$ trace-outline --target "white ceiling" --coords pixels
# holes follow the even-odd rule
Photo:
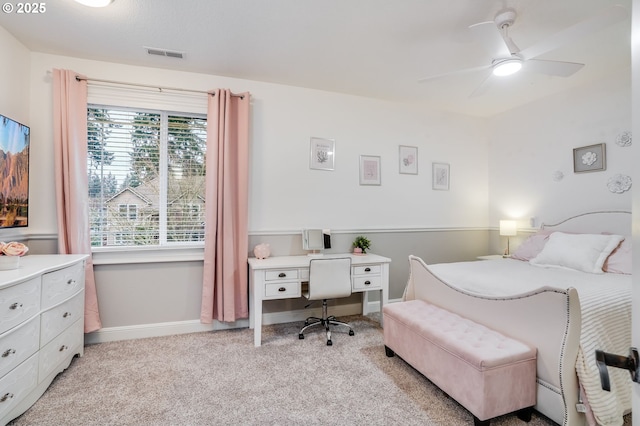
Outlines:
[[[519,16],[508,33],[520,49],[524,49],[565,28],[597,14],[615,4],[621,4],[631,11],[631,0],[216,0],[116,0],[105,9],[88,8],[70,0],[46,1],[46,11],[38,15],[0,13],[0,25],[32,51],[105,61],[218,75],[297,86],[405,102],[417,102],[440,109],[478,116],[489,116],[603,76],[609,72],[630,68],[630,17],[569,45],[545,54],[540,58],[585,63],[585,67],[569,78],[522,73],[495,82],[483,96],[468,97],[486,76],[479,72],[418,83],[418,78],[488,64],[492,58],[478,42],[470,37],[467,27],[475,23],[493,20],[496,13],[506,7],[514,9]],[[144,46],[184,52],[184,59],[149,56]]]

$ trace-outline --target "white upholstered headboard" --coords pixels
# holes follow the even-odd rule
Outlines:
[[[540,229],[582,233],[603,233],[603,232],[621,235],[631,235],[632,229],[632,216],[631,211],[615,210],[609,211],[600,211],[583,213],[552,223],[543,223]]]

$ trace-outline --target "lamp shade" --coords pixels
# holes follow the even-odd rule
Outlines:
[[[517,235],[517,222],[514,220],[500,220],[500,230],[499,232],[501,236],[513,236]]]

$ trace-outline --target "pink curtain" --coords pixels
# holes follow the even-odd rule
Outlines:
[[[241,95],[232,95],[230,91],[219,89],[209,96],[207,121],[206,190],[206,213],[203,284],[201,314],[201,323],[210,323],[214,320],[229,322],[248,317],[248,274],[247,269],[248,247],[248,157],[249,135],[249,113],[250,95],[246,93]]]
[[[86,263],[85,290],[85,319],[84,323],[85,333],[91,332],[101,328],[91,253],[89,219],[87,161],[87,85],[85,80],[78,81],[74,71],[53,69],[54,158],[55,166],[56,205],[58,228],[58,249],[60,254],[86,254],[90,256]]]

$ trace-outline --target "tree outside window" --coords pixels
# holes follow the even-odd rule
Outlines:
[[[204,233],[204,201],[206,134],[206,117],[202,115],[186,115],[161,111],[137,110],[91,105],[88,110],[88,164],[92,246],[125,246],[181,244],[202,241]]]

